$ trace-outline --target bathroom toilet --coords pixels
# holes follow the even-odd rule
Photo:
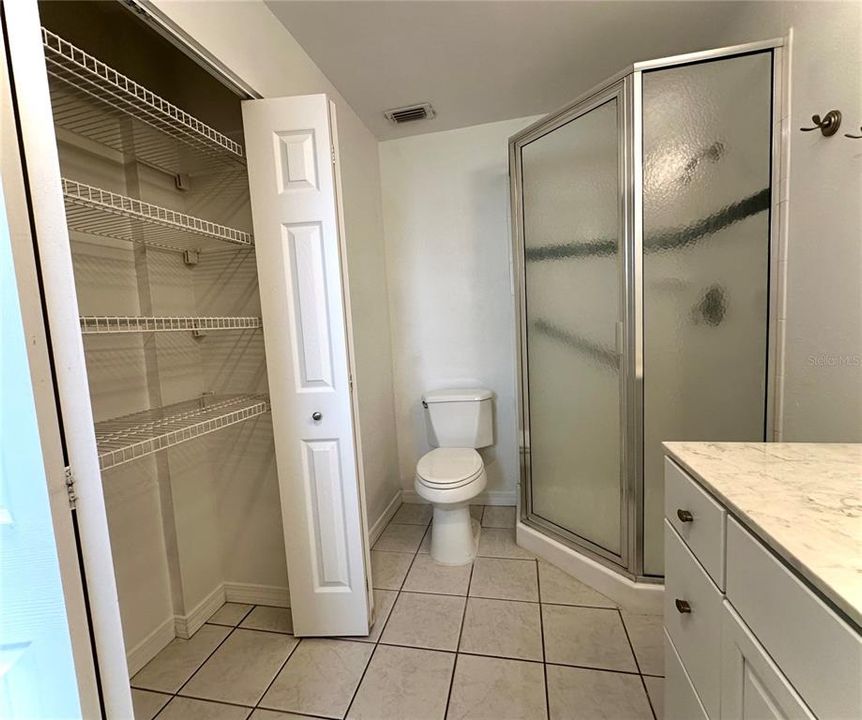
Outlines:
[[[414,486],[417,494],[434,506],[431,530],[431,556],[438,564],[461,565],[472,561],[477,551],[481,524],[471,518],[469,505],[485,489],[487,481],[483,460],[476,449],[493,445],[493,394],[489,389],[468,389],[449,389],[426,393],[423,397],[430,442],[435,448],[421,457],[417,464]]]

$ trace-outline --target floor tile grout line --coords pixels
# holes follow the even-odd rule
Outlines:
[[[364,680],[379,646],[379,640],[382,635],[384,627],[381,627],[381,631],[373,645],[372,650],[370,654],[352,694],[349,702],[341,718],[346,718],[350,712]],[[393,607],[390,611],[390,617],[392,611],[394,608],[394,602]],[[387,615],[387,620],[383,623],[388,622],[388,617]]]
[[[293,648],[290,651],[287,657],[281,665],[255,704],[254,709],[257,709],[264,698],[288,663],[302,643],[303,638],[298,638],[291,634],[297,641]]]
[[[247,632],[264,633],[279,635],[287,635],[292,637],[296,637],[293,632],[289,632],[276,630],[272,630],[263,628],[257,628],[245,626],[237,626],[233,629],[247,631]]]
[[[245,603],[234,603],[226,600],[219,609],[211,615],[209,619],[205,620],[203,624],[219,625],[221,626],[238,628],[240,625],[254,609],[257,605]],[[235,624],[214,622],[211,620],[218,612],[228,604],[245,604],[249,607]]]
[[[616,611],[620,608],[616,606],[612,607],[595,605],[572,603],[565,603],[544,601],[540,600],[540,604],[558,607],[575,607],[589,609]]]
[[[555,667],[567,668],[639,677],[640,673],[636,672],[595,666],[573,664],[558,662],[544,662],[536,659],[462,650],[451,650],[381,641],[377,644],[386,647],[396,647],[404,649],[418,650],[455,655],[464,655],[473,657],[497,659],[528,663],[536,665],[544,664]],[[649,676],[659,679],[665,679],[658,676]]]
[[[387,524],[387,528],[391,525],[401,525],[414,526],[427,527],[430,525],[430,521],[426,522],[416,522],[412,523],[408,522],[402,522],[398,521],[394,518]]]
[[[176,695],[175,698],[180,699],[192,700],[211,703],[219,705],[226,705],[232,707],[241,707],[253,711],[257,706],[245,705],[240,703],[222,700],[213,700],[215,699],[194,695]]]
[[[645,681],[645,677],[641,674],[640,676],[641,682],[643,686],[654,720],[659,720],[658,715],[648,688]]]
[[[509,598],[505,598],[487,595],[478,595],[474,596],[451,592],[438,592],[423,590],[415,590],[404,588],[406,578],[412,568],[411,564],[399,588],[389,587],[377,587],[373,589],[390,592],[404,592],[414,594],[419,594],[452,597],[474,597],[484,599],[497,600],[507,602],[520,602],[536,605],[540,604],[558,607],[574,607],[588,609],[605,610],[616,612],[619,608],[605,606],[571,603],[548,602],[540,600],[533,600]],[[476,559],[501,559],[499,558],[481,558],[477,557]],[[534,561],[526,560],[525,562],[536,562]],[[274,631],[263,630],[267,632],[276,632]],[[240,628],[243,629],[253,629],[251,628]]]
[[[639,662],[624,619],[621,610],[617,607],[617,612],[621,623],[633,658],[639,675],[642,674]]]
[[[467,609],[469,605],[470,601],[469,593],[475,565],[474,567],[471,560],[471,565],[467,588],[467,595],[464,596],[465,600],[462,616],[459,628],[458,639],[456,645],[455,651],[460,652],[461,648],[461,644],[466,617]]]
[[[470,571],[464,605],[458,637],[456,645],[455,656],[452,667],[443,719],[445,720],[448,715],[452,692],[454,685],[454,679],[458,661],[468,605],[470,600],[470,592],[475,565],[475,556],[471,562]],[[479,536],[481,539],[481,517],[479,523],[480,531]],[[482,516],[484,516],[484,507],[483,505]],[[478,541],[477,543],[477,552],[478,550]]]
[[[639,661],[636,653],[624,618],[620,609],[617,609],[622,626],[633,657],[634,659],[640,681],[654,720],[658,720],[648,689],[641,670]]]
[[[457,669],[459,659],[461,656],[461,652],[455,652],[450,676],[448,686],[446,702],[443,715],[442,720],[446,720],[448,719],[452,693],[454,686],[454,680]]]
[[[287,712],[292,715],[295,715],[304,718],[308,718],[311,720],[332,720],[332,718],[327,718],[324,716],[315,715],[307,713],[295,711],[287,711],[275,710],[271,708],[256,706],[253,710],[253,712],[259,710],[269,712],[273,712],[281,714]]]
[[[540,632],[542,647],[542,661],[544,681],[545,701],[546,718],[550,718],[550,708],[547,665],[547,656],[545,644],[543,609],[541,586],[541,579],[538,561],[536,561],[537,594],[539,599],[539,608]]]
[[[234,626],[229,633],[218,644],[197,667],[191,674],[172,695],[172,700],[165,705],[166,708],[173,699],[181,695],[179,694],[209,660],[228,639],[236,629]],[[156,716],[154,716],[153,720],[166,709],[163,707]]]

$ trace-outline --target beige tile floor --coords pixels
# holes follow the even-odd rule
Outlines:
[[[514,537],[514,508],[477,506],[471,509],[483,526],[478,558],[470,566],[453,568],[434,564],[430,556],[430,506],[402,505],[371,551],[377,619],[369,637],[333,639],[294,638],[288,609],[227,603],[189,640],[176,639],[131,679],[137,720],[284,720],[308,718],[347,718],[359,720],[595,720],[649,720],[662,717],[663,662],[660,617],[621,612],[612,601],[516,545]]]

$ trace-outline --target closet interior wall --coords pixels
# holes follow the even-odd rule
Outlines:
[[[102,471],[102,476],[130,673],[134,672],[175,635],[188,636],[231,594],[264,593],[269,604],[288,604],[287,579],[270,414],[266,412],[239,423]],[[100,232],[80,232],[70,218],[70,234],[80,314],[86,316],[261,318],[254,247],[208,242],[189,258],[181,252],[106,237]],[[95,424],[170,404],[226,395],[258,395],[266,401],[267,379],[262,327],[233,330],[96,333],[83,335]],[[242,140],[240,98],[117,3],[45,3],[39,3],[43,26],[236,141]],[[247,175],[244,163],[226,160],[195,167],[181,144],[177,145],[184,189],[179,189],[174,173],[143,160],[135,152],[141,140],[128,118],[116,121],[124,139],[122,151],[56,126],[62,177],[251,233]],[[56,118],[58,106],[54,88],[63,90],[63,82],[51,78]]]

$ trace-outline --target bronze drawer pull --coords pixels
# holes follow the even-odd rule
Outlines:
[[[679,613],[684,614],[692,612],[691,607],[689,602],[684,600],[679,599],[675,599],[675,605]]]
[[[684,523],[692,522],[694,518],[691,512],[687,510],[679,509],[677,511],[677,515],[680,521]]]

